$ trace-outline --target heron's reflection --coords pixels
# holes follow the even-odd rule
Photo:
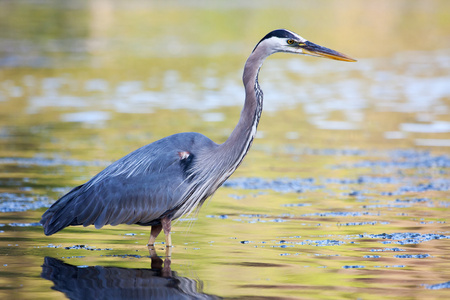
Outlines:
[[[51,280],[54,284],[53,289],[62,292],[70,299],[80,299],[84,300],[89,299],[219,299],[219,297],[203,294],[200,287],[201,282],[188,278],[178,276],[176,272],[171,270],[170,264],[171,262],[170,258],[166,258],[164,261],[156,255],[154,248],[149,249],[151,258],[151,269],[136,269],[116,267],[91,266],[82,268],[65,263],[61,260],[50,257],[45,257],[41,275],[44,279]]]

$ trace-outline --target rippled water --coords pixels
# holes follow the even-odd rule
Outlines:
[[[18,1],[0,3],[0,297],[7,299],[113,298],[136,299],[198,299],[324,299],[347,298],[445,299],[450,296],[449,226],[450,186],[450,81],[449,6],[447,1],[379,1],[375,3],[328,1],[226,2],[173,2],[155,4],[144,1],[126,3],[100,0],[88,2]],[[172,257],[167,258],[161,236],[154,252],[145,247],[150,230],[137,226],[107,226],[101,229],[73,227],[47,238],[38,222],[45,209],[74,186],[82,184],[113,161],[143,145],[178,131],[198,131],[222,143],[236,125],[243,99],[241,79],[242,65],[257,41],[271,29],[287,27],[316,42],[358,58],[357,64],[279,54],[268,59],[261,70],[260,83],[265,95],[264,111],[253,147],[240,168],[198,213],[180,220],[174,225]]]

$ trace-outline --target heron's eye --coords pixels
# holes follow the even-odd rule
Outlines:
[[[288,41],[287,39],[287,43],[290,45],[292,45],[296,42],[294,40],[290,39]]]

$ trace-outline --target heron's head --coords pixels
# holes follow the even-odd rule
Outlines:
[[[329,58],[337,60],[353,62],[356,60],[346,55],[331,49],[317,45],[286,29],[277,29],[267,34],[256,46],[253,51],[264,51],[267,56],[277,52],[284,52]]]

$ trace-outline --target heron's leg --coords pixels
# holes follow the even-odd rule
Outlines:
[[[158,236],[162,229],[162,225],[160,224],[158,225],[154,225],[151,227],[151,231],[149,240],[147,246],[153,246],[157,237]]]
[[[172,247],[171,237],[170,233],[171,229],[171,221],[169,218],[165,217],[162,220],[161,218],[161,223],[164,231],[166,242],[166,247]]]
[[[166,246],[165,253],[165,257],[166,255],[165,263],[168,258],[170,263],[170,259],[172,252],[172,248],[173,248],[172,246],[168,246],[167,248]],[[165,264],[166,266],[166,263]]]

